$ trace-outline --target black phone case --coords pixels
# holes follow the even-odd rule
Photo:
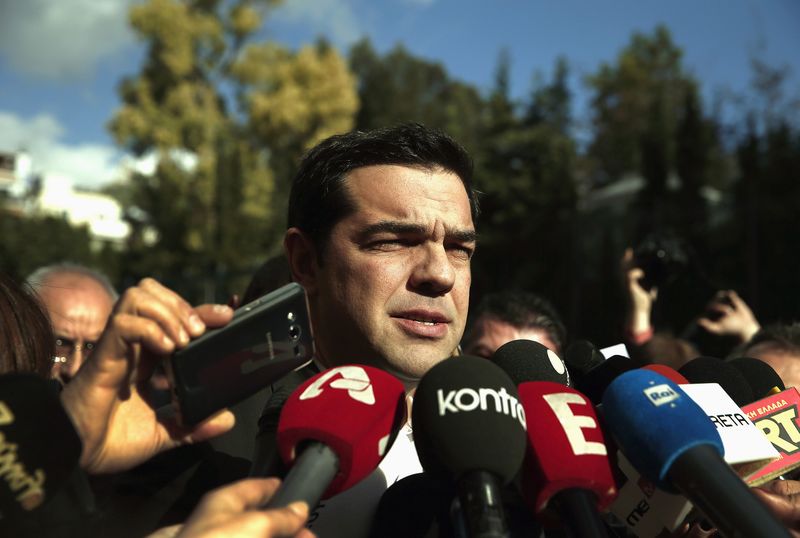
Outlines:
[[[193,426],[219,410],[239,402],[311,360],[313,353],[313,341],[304,290],[299,284],[291,283],[276,290],[237,309],[229,325],[208,332],[174,354],[169,361],[169,370],[180,423],[186,426]]]

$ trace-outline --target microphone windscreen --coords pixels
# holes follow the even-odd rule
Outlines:
[[[530,340],[515,340],[506,343],[496,350],[491,360],[507,373],[516,385],[530,381],[549,381],[566,385],[570,385],[570,377],[564,361],[550,349],[540,343]]]
[[[620,375],[631,370],[637,368],[637,364],[629,358],[618,355],[614,355],[605,360],[604,362],[591,370],[577,380],[576,389],[589,398],[592,403],[596,405],[600,403],[604,392],[611,382]]]
[[[436,480],[425,472],[407,476],[391,485],[382,495],[374,516],[370,536],[374,538],[414,538],[448,536],[452,534],[450,519],[450,507],[456,494],[454,486],[448,481]]]
[[[767,363],[758,359],[747,357],[739,357],[726,362],[738,370],[743,376],[750,386],[754,399],[753,401],[761,399],[773,393],[773,389],[777,388],[779,393],[787,389],[782,380],[775,370]]]
[[[317,441],[329,446],[338,457],[339,470],[323,497],[328,497],[349,488],[370,474],[379,464],[406,418],[405,390],[403,384],[395,377],[379,369],[364,365],[347,365],[329,369],[309,379],[297,388],[287,400],[282,409],[277,431],[278,446],[282,459],[291,465],[305,441]]]
[[[722,360],[712,357],[698,357],[683,365],[678,371],[691,383],[718,383],[737,405],[741,407],[755,400],[752,389],[747,381],[739,370]]]
[[[642,368],[655,372],[669,379],[678,385],[685,384],[689,384],[689,380],[676,370],[668,366],[661,364],[650,364],[642,367]]]
[[[674,461],[687,450],[699,445],[710,445],[721,455],[725,452],[717,429],[702,409],[676,384],[660,374],[644,369],[637,369],[622,374],[609,385],[602,399],[604,423],[628,459],[642,475],[666,491],[676,493],[667,476]]]
[[[615,497],[616,489],[609,459],[606,439],[599,424],[592,404],[586,397],[575,390],[560,384],[549,382],[528,382],[519,386],[520,400],[530,423],[527,433],[529,442],[523,477],[523,490],[535,513],[543,512],[552,496],[564,490],[574,488],[592,491],[596,496],[598,510],[604,510]]]
[[[516,385],[502,369],[486,359],[469,356],[460,356],[445,360],[432,367],[422,378],[415,393],[412,410],[412,424],[417,452],[424,470],[437,478],[459,479],[465,472],[478,470],[488,471],[504,482],[510,482],[522,464],[526,444],[524,411],[519,403]]]
[[[564,353],[564,360],[568,368],[574,373],[580,375],[584,375],[593,368],[603,363],[606,359],[599,350],[592,343],[587,340],[576,340],[569,345]]]
[[[82,449],[82,443],[56,392],[46,380],[31,374],[14,373],[0,376],[0,467],[3,478],[0,482],[0,511],[4,514],[20,514],[34,509],[46,502],[67,482],[78,463]]]

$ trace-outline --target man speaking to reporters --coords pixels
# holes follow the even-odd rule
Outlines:
[[[414,125],[363,133],[355,132],[330,138],[308,153],[292,185],[285,245],[293,276],[307,290],[319,362],[327,367],[350,362],[362,362],[380,367],[411,383],[420,377],[432,366],[454,352],[462,335],[466,320],[470,282],[470,260],[475,248],[474,220],[477,208],[471,185],[471,163],[465,151],[446,135]]]
[[[320,370],[354,362],[378,367],[400,378],[410,389],[433,365],[455,354],[465,326],[471,281],[470,260],[475,249],[476,196],[472,188],[472,162],[463,148],[445,134],[413,124],[366,132],[352,132],[327,139],[306,154],[292,183],[284,245],[294,280],[306,288],[316,348],[314,363],[276,383],[260,421],[252,474],[264,476],[281,473],[275,447],[275,432],[283,403],[298,385]]]

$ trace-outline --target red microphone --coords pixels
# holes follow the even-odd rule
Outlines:
[[[406,418],[405,390],[403,384],[393,376],[381,370],[363,365],[346,365],[327,370],[311,378],[295,390],[282,409],[277,432],[277,440],[281,457],[291,469],[267,507],[282,507],[298,500],[306,501],[311,509],[323,498],[327,498],[351,487],[371,473],[379,464]]]
[[[641,368],[647,369],[666,377],[678,385],[690,383],[687,378],[676,370],[668,366],[661,364],[649,364]]]
[[[541,518],[549,507],[555,508],[564,524],[571,528],[575,536],[607,536],[606,529],[597,512],[606,508],[615,497],[617,492],[609,460],[606,440],[600,427],[592,404],[587,397],[573,389],[558,383],[540,381],[523,383],[519,387],[520,400],[529,422],[527,433],[529,444],[523,469],[522,484],[523,494],[534,513]]]

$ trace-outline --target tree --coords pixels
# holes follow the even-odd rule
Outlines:
[[[481,240],[475,262],[474,288],[480,293],[498,287],[516,287],[543,292],[561,306],[569,301],[571,270],[572,228],[571,223],[576,201],[574,174],[577,149],[569,132],[570,96],[566,83],[568,71],[566,61],[558,60],[551,82],[538,84],[526,106],[519,107],[509,95],[510,58],[503,52],[498,61],[494,88],[489,95],[481,138],[483,142],[475,155],[476,167],[476,185],[482,193],[480,228]],[[514,263],[507,263],[512,252]]]
[[[72,262],[109,269],[106,265],[97,263],[101,260],[101,254],[92,251],[89,231],[85,226],[73,227],[63,218],[48,216],[35,216],[23,217],[7,211],[0,204],[0,266],[0,270],[7,273],[20,280],[26,277],[38,267],[67,260]]]
[[[360,106],[355,125],[360,129],[369,129],[393,125],[404,122],[415,121],[430,127],[443,129],[471,151],[475,151],[479,144],[479,129],[483,104],[480,94],[474,87],[451,78],[441,63],[428,61],[411,55],[401,44],[382,56],[375,52],[369,40],[365,39],[353,45],[350,51],[350,66],[357,79]]]
[[[156,274],[191,297],[224,298],[227,293],[240,290],[249,273],[276,247],[284,217],[284,201],[291,165],[303,150],[326,135],[349,129],[357,103],[352,79],[335,51],[326,47],[307,47],[295,53],[271,43],[248,44],[275,0],[151,0],[130,9],[131,26],[147,44],[146,58],[139,74],[125,79],[119,88],[123,104],[108,125],[119,144],[138,155],[155,153],[158,163],[154,175],[134,174],[130,198],[135,209],[146,217],[137,230],[155,229],[157,240],[152,246],[135,233],[128,250],[126,266],[131,274]]]
[[[592,120],[595,133],[589,148],[589,154],[598,163],[594,174],[601,182],[620,178],[627,173],[644,172],[647,180],[652,180],[655,192],[660,189],[658,184],[665,177],[664,166],[671,170],[674,164],[676,121],[684,104],[686,93],[697,85],[684,70],[681,62],[682,52],[672,41],[669,31],[660,25],[651,36],[636,33],[627,47],[622,51],[613,65],[603,64],[587,81],[594,94],[592,98]]]

